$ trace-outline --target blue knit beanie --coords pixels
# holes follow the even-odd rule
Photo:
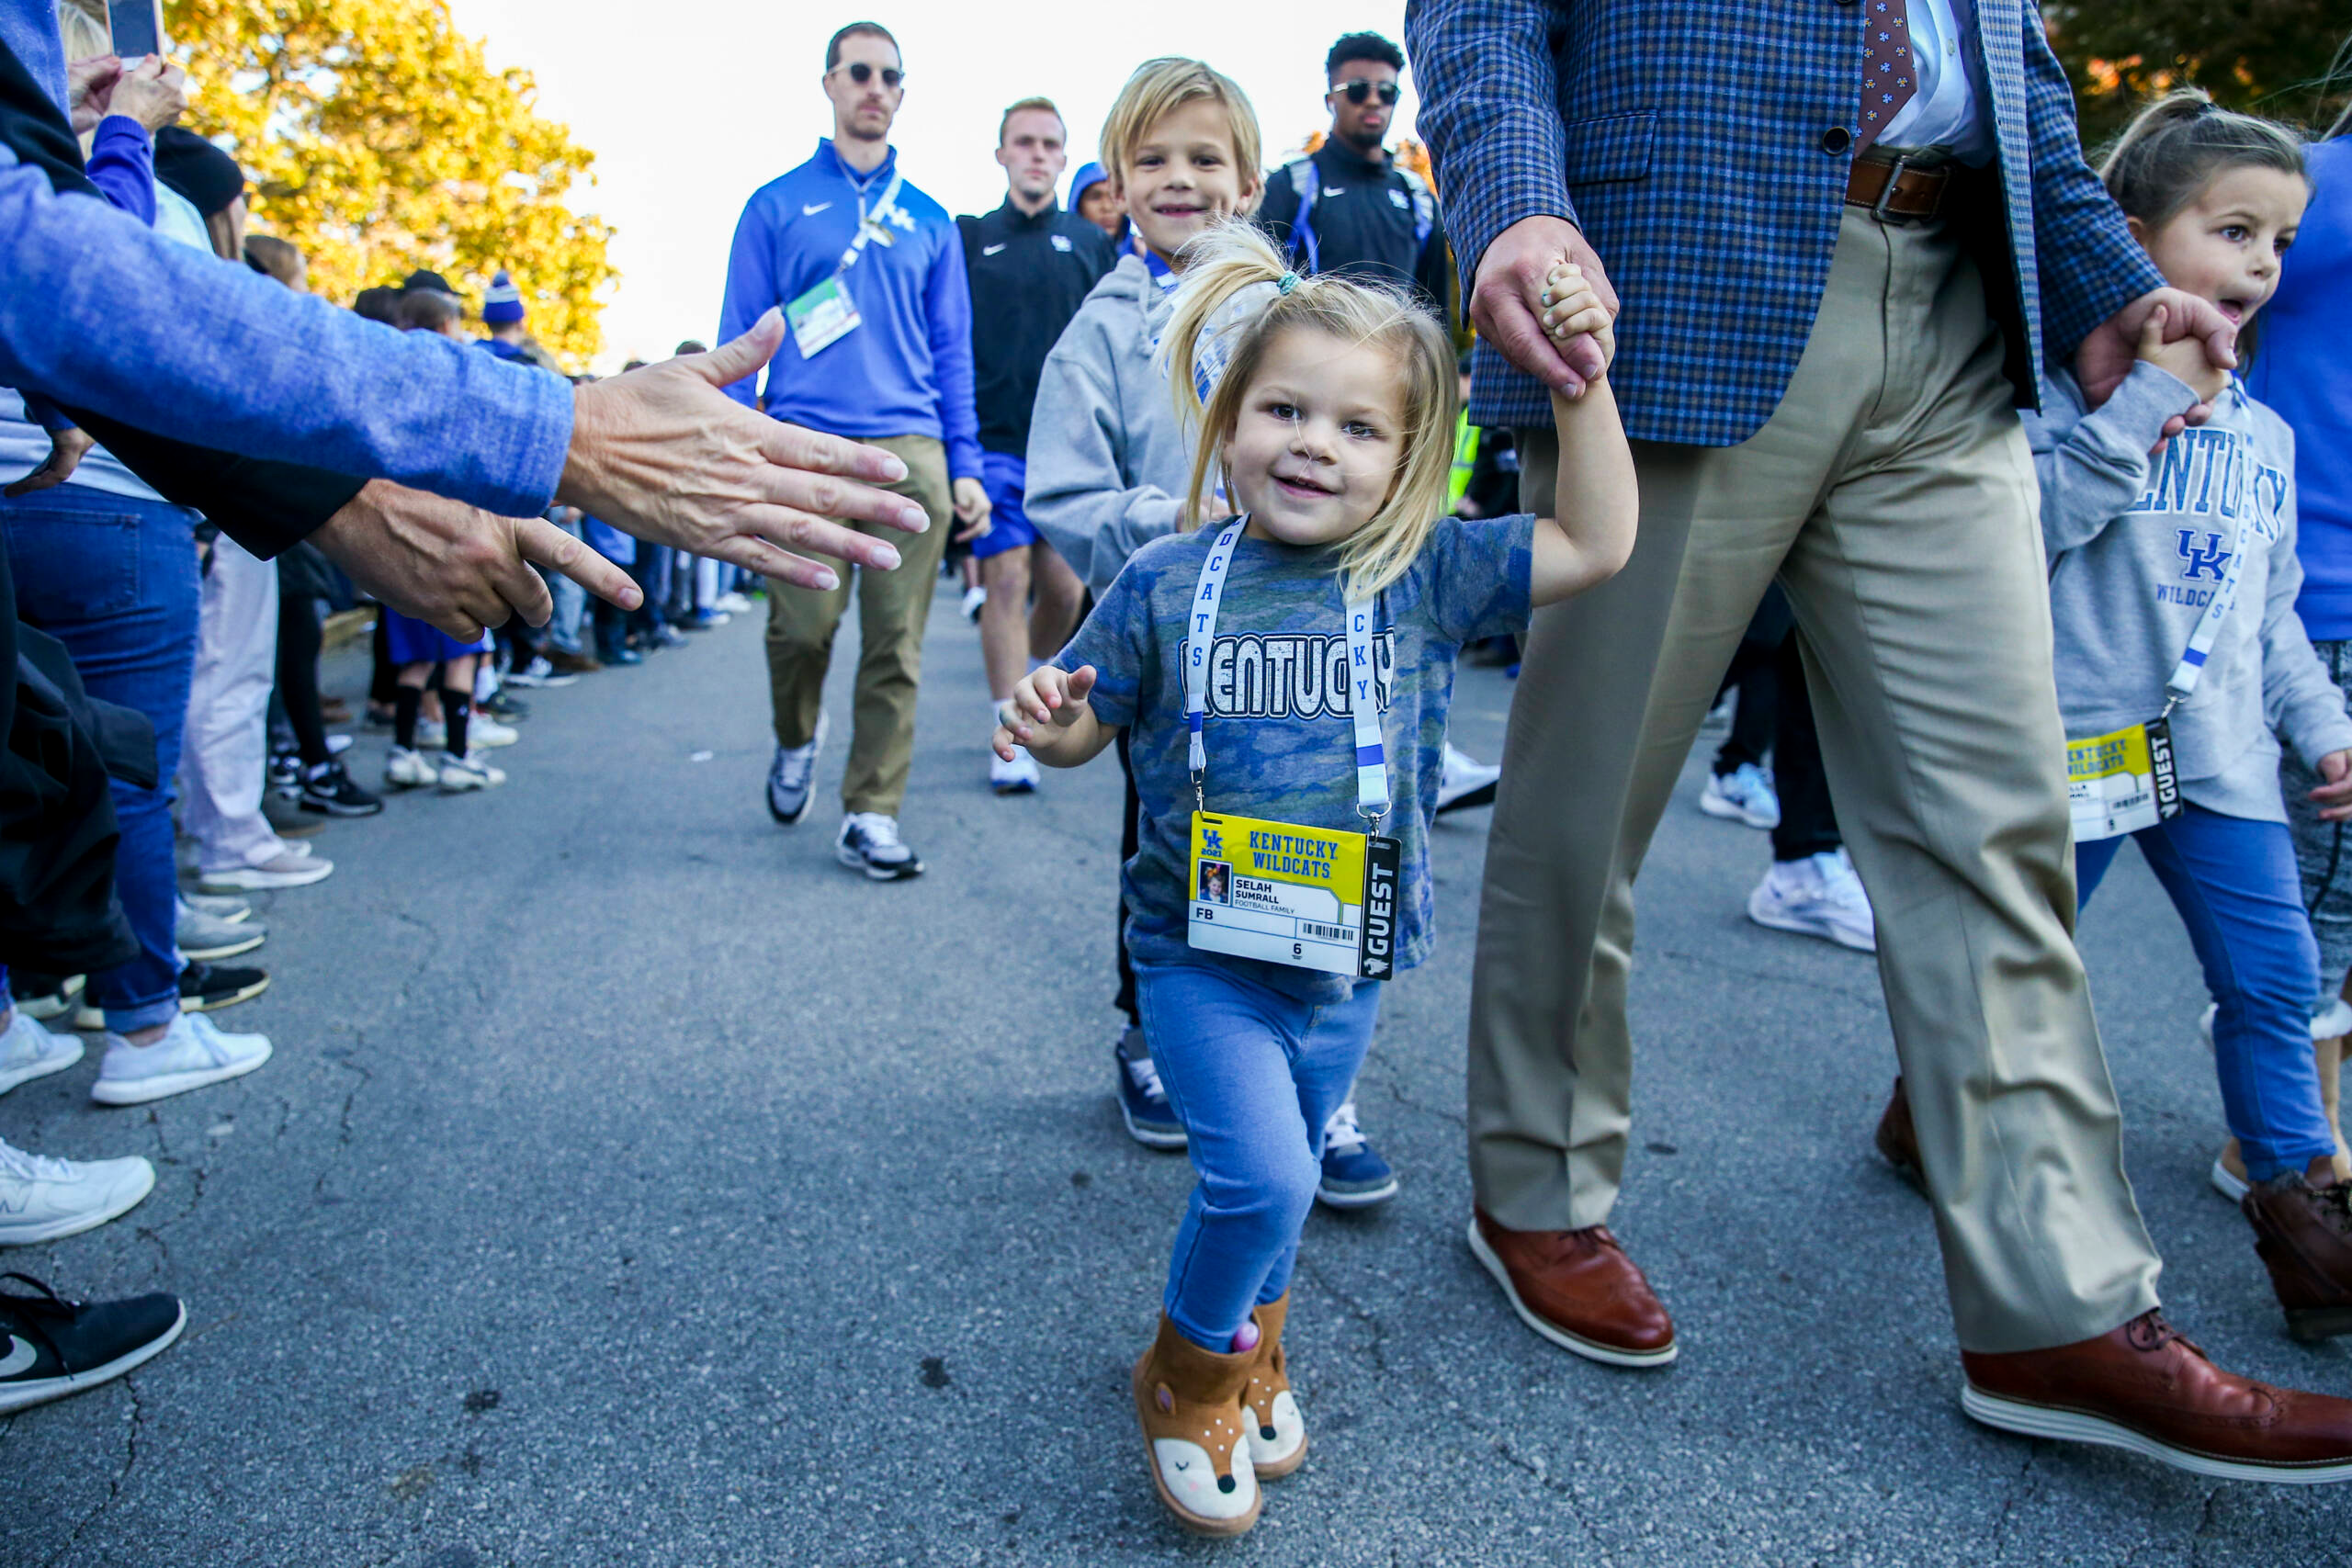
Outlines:
[[[506,271],[501,270],[495,274],[491,287],[485,295],[481,318],[485,324],[492,326],[521,322],[526,313],[520,291]]]

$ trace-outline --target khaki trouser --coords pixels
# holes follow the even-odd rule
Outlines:
[[[899,436],[867,441],[899,457],[909,470],[903,481],[883,487],[917,502],[930,516],[930,528],[919,536],[873,524],[852,524],[858,531],[888,540],[901,554],[901,566],[888,572],[841,568],[836,588],[823,592],[770,580],[766,643],[775,739],[787,748],[807,744],[816,734],[833,640],[855,581],[859,607],[861,649],[855,684],[853,737],[843,781],[843,810],[897,816],[910,775],[923,633],[952,519],[951,488],[942,442],[927,436]]]
[[[1776,572],[1794,606],[1837,817],[1875,908],[1882,981],[1925,1162],[1961,1346],[1994,1353],[2069,1343],[2102,1334],[2154,1305],[2158,1264],[2120,1167],[2120,1121],[2072,931],[2075,897],[2036,483],[1977,271],[1941,225],[1888,226],[1849,206],[1814,333],[1778,412],[1753,438],[1731,449],[1637,444],[1642,534],[1630,565],[1615,581],[1536,616],[1517,692],[1486,873],[1470,1026],[1468,1130],[1476,1201],[1514,1229],[1580,1228],[1607,1221],[1621,1180],[1632,1111],[1627,987],[1634,925],[1632,882],[1741,632]],[[1522,447],[1523,503],[1549,513],[1557,440],[1544,430]]]

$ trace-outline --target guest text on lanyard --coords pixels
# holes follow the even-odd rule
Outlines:
[[[1358,814],[1368,825],[1363,833],[1210,813],[1205,807],[1205,728],[1208,667],[1226,578],[1248,518],[1232,520],[1213,541],[1198,578],[1182,654],[1189,767],[1195,792],[1189,893],[1188,942],[1192,947],[1358,977],[1385,979],[1393,973],[1400,901],[1401,844],[1379,831],[1392,805],[1374,643],[1375,604],[1367,598],[1344,604]]]
[[[895,168],[878,203],[869,209],[864,193],[859,194],[859,220],[853,240],[842,254],[832,275],[786,305],[786,317],[801,356],[808,359],[857,328],[863,320],[845,287],[845,280],[871,243],[889,246],[895,242],[888,227],[903,181],[902,174]]]
[[[2182,812],[2168,716],[2196,691],[2211,648],[2233,605],[2245,558],[2246,520],[2252,510],[2250,499],[2241,496],[2229,564],[2194,626],[2187,645],[2165,682],[2164,708],[2154,719],[2104,735],[2067,739],[2070,812],[2075,841],[2086,842],[2143,830]]]

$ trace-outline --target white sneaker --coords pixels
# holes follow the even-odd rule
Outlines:
[[[813,795],[813,769],[829,734],[829,714],[821,710],[812,739],[799,747],[776,747],[766,786],[767,804],[773,818],[780,825],[795,825],[805,818]]]
[[[73,1036],[54,1034],[27,1014],[23,1007],[16,1007],[5,1032],[0,1032],[0,1094],[30,1080],[67,1069],[82,1059],[82,1043]],[[5,1223],[7,1207],[0,1201],[0,1223]]]
[[[1494,800],[1501,769],[1496,765],[1481,764],[1448,742],[1443,745],[1441,781],[1433,816],[1485,805]]]
[[[1858,952],[1875,952],[1874,918],[1865,892],[1843,849],[1817,853],[1795,862],[1774,863],[1747,900],[1749,918],[1767,928],[1824,938]]]
[[[976,622],[988,596],[986,586],[977,584],[964,591],[960,604],[961,612],[968,622]]]
[[[447,793],[473,792],[503,784],[507,780],[503,771],[490,764],[478,750],[461,756],[445,753],[437,776],[440,789]]]
[[[291,849],[258,864],[202,873],[198,886],[205,892],[239,892],[296,887],[316,884],[333,873],[334,863],[311,853],[306,844],[299,850]]]
[[[425,751],[445,750],[447,745],[446,725],[441,721],[420,718],[415,728],[415,749],[420,751]]]
[[[1730,774],[1710,776],[1700,800],[1701,810],[1713,817],[1739,821],[1749,827],[1767,830],[1779,825],[1781,810],[1773,784],[1764,770],[1752,763],[1742,763]]]
[[[920,875],[924,868],[917,854],[900,840],[897,818],[880,813],[852,813],[845,818],[837,839],[837,858],[844,864],[862,871],[874,880],[901,880]]]
[[[55,991],[45,995],[28,997],[17,996],[11,998],[17,1011],[36,1020],[46,1020],[62,1016],[74,1009],[75,998],[85,990],[86,976],[76,975],[63,977]]]
[[[752,602],[749,597],[740,592],[731,591],[718,596],[713,603],[712,608],[729,615],[741,615],[749,612],[752,607]]]
[[[141,1156],[84,1163],[31,1155],[0,1141],[0,1246],[23,1246],[50,1241],[94,1228],[136,1206],[152,1190],[156,1179],[153,1165]]]
[[[514,745],[519,739],[519,730],[476,711],[469,716],[468,724],[469,750],[502,748]]]
[[[1005,761],[991,750],[989,753],[989,784],[999,795],[1036,792],[1041,781],[1039,765],[1026,749],[1016,745],[1012,761]]]
[[[172,1022],[164,1037],[150,1046],[133,1046],[119,1035],[109,1034],[99,1075],[91,1090],[93,1101],[112,1105],[138,1104],[164,1098],[247,1074],[263,1065],[271,1055],[271,1043],[263,1034],[225,1032],[202,1013],[184,1013]]]
[[[527,689],[558,689],[576,683],[579,675],[557,672],[550,661],[543,655],[534,656],[522,669],[511,671],[505,683]]]
[[[395,745],[388,753],[383,780],[389,788],[399,789],[430,787],[438,783],[438,770],[418,750]]]

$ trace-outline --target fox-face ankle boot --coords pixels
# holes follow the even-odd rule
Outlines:
[[[1185,1339],[1163,1313],[1155,1342],[1136,1364],[1132,1379],[1134,1399],[1153,1483],[1162,1502],[1186,1529],[1208,1536],[1238,1536],[1255,1526],[1262,1504],[1250,1455],[1250,1433],[1255,1418],[1241,1398],[1258,1351],[1214,1353]]]
[[[1307,1439],[1304,1421],[1288,1380],[1283,1337],[1287,1314],[1288,1292],[1272,1303],[1259,1305],[1252,1314],[1261,1337],[1253,1350],[1243,1398],[1250,1420],[1249,1445],[1252,1467],[1259,1480],[1277,1479],[1292,1472],[1304,1461]]]

